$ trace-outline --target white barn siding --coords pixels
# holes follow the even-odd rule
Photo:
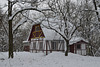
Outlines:
[[[77,51],[77,54],[82,55],[86,55],[86,44],[81,44],[81,49],[77,49],[76,53]]]
[[[81,44],[82,54],[82,55],[86,55],[86,44]]]

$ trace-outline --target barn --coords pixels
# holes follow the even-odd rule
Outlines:
[[[49,30],[45,28],[41,28],[40,24],[36,24],[32,26],[32,29],[28,39],[28,41],[30,45],[25,45],[24,46],[24,51],[37,52],[35,53],[40,52],[45,52],[46,54],[47,56],[47,54],[52,52],[53,51],[59,51],[64,52],[65,51],[64,46],[64,41],[65,40],[61,39],[62,38],[58,36],[58,34],[51,30]],[[25,42],[23,43],[25,44]]]

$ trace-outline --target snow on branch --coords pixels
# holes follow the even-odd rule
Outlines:
[[[64,37],[64,34],[56,29],[50,26],[50,24],[47,25],[49,26],[47,26],[43,24],[42,24],[45,28],[50,29],[54,31],[60,35],[66,40],[67,40],[66,37],[65,35]]]
[[[13,34],[15,30],[20,26],[28,20],[26,18],[22,18],[19,23],[16,24],[13,29]]]
[[[29,8],[26,8],[19,10],[16,12],[10,17],[9,16],[9,20],[13,20],[13,19],[17,14],[22,12],[26,10],[33,10],[43,13],[42,11],[47,11],[51,9],[38,9],[31,7],[27,7]]]
[[[80,10],[80,12],[85,11],[89,11],[96,12],[100,12],[97,10],[90,10],[86,9],[84,10]]]

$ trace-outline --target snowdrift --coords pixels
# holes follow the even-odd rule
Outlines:
[[[54,52],[47,55],[47,56],[42,53],[36,53],[22,52],[18,52],[13,54],[15,55],[14,59],[8,59],[8,53],[6,52],[0,52],[0,67],[99,67],[100,65],[100,57],[97,57],[83,56],[75,54],[69,53],[69,56],[64,56],[64,53],[60,52]]]

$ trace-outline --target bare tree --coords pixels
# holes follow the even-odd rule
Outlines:
[[[75,35],[75,32],[78,31],[76,30],[80,28],[80,25],[79,14],[80,16],[78,8],[79,6],[76,5],[69,0],[49,0],[48,3],[48,7],[52,10],[47,12],[46,11],[45,17],[46,15],[46,21],[48,21],[44,24],[43,22],[43,26],[49,29],[51,29],[55,31],[57,33],[65,40],[66,44],[66,49],[65,56],[68,56],[68,48],[70,39]]]
[[[50,9],[37,9],[37,5],[34,5],[35,6],[30,7],[32,6],[29,7],[26,7],[19,10],[13,13],[11,12],[13,12],[12,7],[17,3],[22,3],[22,4],[26,3],[37,2],[36,3],[37,4],[40,2],[39,1],[42,2],[43,1],[45,0],[40,0],[38,1],[39,2],[36,1],[35,1],[31,0],[33,1],[27,0],[8,0],[8,17],[9,31],[9,58],[13,58],[13,32],[12,27],[13,29],[12,24],[13,20],[17,14],[22,13],[24,11],[29,10],[33,10],[37,11],[41,13],[44,13],[41,11],[46,11]],[[19,25],[16,27],[17,29],[20,24],[17,24]],[[35,4],[35,3],[33,3],[34,4]],[[25,20],[24,19],[24,21],[25,21]]]
[[[82,24],[82,27],[81,32],[83,33],[80,35],[88,41],[88,44],[87,49],[88,47],[87,51],[88,53],[86,54],[91,55],[93,55],[91,56],[95,55],[95,54],[99,47],[99,43],[100,37],[99,32],[99,28],[98,24],[99,24],[97,20],[97,18],[95,12],[91,11],[91,10],[93,10],[93,4],[92,6],[90,5],[88,0],[86,0],[86,2],[82,5],[81,9],[82,7],[82,10],[86,10],[84,9],[90,10],[90,11],[82,11],[81,14],[81,18],[82,16],[81,22],[85,22]],[[91,2],[92,2],[92,1],[91,0]],[[84,5],[84,6],[83,7],[83,5]]]
[[[100,8],[100,1],[98,0],[93,0],[93,2],[95,10],[97,10],[96,14],[99,22],[100,22],[100,16],[98,15],[100,15],[98,11],[99,9],[97,8]]]
[[[6,39],[8,34],[4,23],[3,22],[5,15],[4,13],[3,15],[3,11],[1,7],[0,9],[0,33],[1,31],[0,36],[0,48],[1,50],[0,51],[7,51],[7,39]]]

